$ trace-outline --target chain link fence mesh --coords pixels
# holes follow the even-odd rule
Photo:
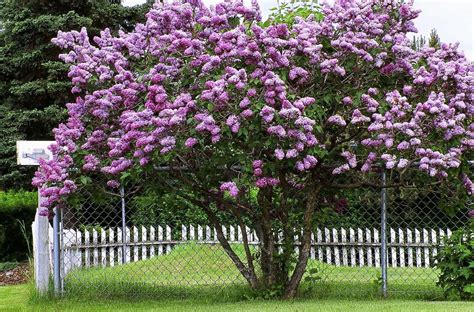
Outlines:
[[[61,280],[64,294],[111,296],[133,296],[180,297],[209,294],[242,294],[247,288],[246,282],[217,240],[215,230],[208,222],[206,216],[195,207],[187,207],[171,194],[161,195],[154,189],[138,185],[127,185],[113,192],[105,188],[105,181],[92,179],[69,201],[70,205],[62,210],[61,223]],[[318,297],[364,297],[381,295],[382,286],[381,265],[382,267],[381,189],[362,188],[345,191],[328,206],[316,212],[309,263],[301,288],[302,293]],[[432,266],[442,238],[468,222],[467,208],[453,215],[443,212],[440,193],[431,189],[415,188],[388,188],[387,193],[386,212],[387,216],[386,229],[388,276],[388,296],[439,296],[442,292],[436,285],[438,272]],[[245,235],[257,259],[260,251],[258,238],[251,226],[241,227],[231,219],[226,219],[222,230],[237,255],[244,256],[243,239]],[[295,251],[300,246],[296,242]]]

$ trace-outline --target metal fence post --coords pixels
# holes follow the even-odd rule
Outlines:
[[[386,212],[387,200],[386,177],[386,170],[382,169],[381,179],[382,184],[381,195],[381,263],[382,285],[382,293],[385,298],[387,295],[387,263],[388,265],[387,256],[387,246],[386,223]]]
[[[127,245],[126,238],[126,221],[125,202],[125,194],[123,185],[121,185],[120,188],[121,205],[122,219],[122,263],[123,265],[126,261],[126,243]]]
[[[60,232],[59,228],[60,216],[59,209],[54,207],[53,228],[53,274],[54,292],[56,296],[59,296],[61,292],[60,269]]]

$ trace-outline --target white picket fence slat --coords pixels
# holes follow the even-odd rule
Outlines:
[[[156,226],[126,227],[124,233],[122,228],[83,229],[63,229],[63,252],[64,262],[63,271],[66,275],[71,269],[83,267],[112,266],[119,264],[139,261],[171,253],[174,246],[192,241],[198,244],[205,244],[218,245],[217,232],[214,227],[198,225],[182,225],[180,234],[177,240],[173,240],[171,226]],[[311,236],[310,258],[329,264],[337,266],[358,266],[381,267],[381,240],[379,229],[327,228],[316,228]],[[434,256],[438,254],[438,244],[445,235],[451,235],[451,229],[431,229],[389,228],[387,235],[387,262],[392,267],[431,267]],[[250,245],[259,245],[259,240],[254,230],[246,227],[243,232],[241,226],[222,226],[223,235],[232,243],[242,243],[245,234]],[[295,251],[299,253],[301,231],[295,229]],[[281,238],[281,232],[277,236]]]

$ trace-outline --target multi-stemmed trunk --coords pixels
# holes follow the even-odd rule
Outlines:
[[[296,231],[287,219],[289,217],[284,215],[280,228],[273,227],[274,221],[271,216],[272,205],[271,201],[266,201],[263,197],[259,198],[259,204],[261,211],[261,216],[256,220],[254,227],[260,242],[260,258],[251,252],[245,226],[238,209],[231,208],[238,221],[243,237],[243,244],[245,252],[245,258],[241,259],[232,248],[222,231],[222,227],[215,213],[207,206],[203,208],[216,229],[217,238],[223,248],[252,289],[259,290],[279,290],[282,298],[294,298],[307,266],[311,245],[311,234],[313,215],[316,205],[319,192],[319,188],[315,188],[307,194],[303,217],[299,225],[303,226]],[[299,245],[296,262],[292,264],[291,260],[295,254],[295,243]],[[294,242],[295,232],[299,237],[299,242]],[[260,266],[261,272],[257,272],[256,267]]]

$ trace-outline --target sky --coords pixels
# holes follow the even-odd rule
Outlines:
[[[470,61],[474,60],[474,0],[414,0],[414,6],[422,11],[415,24],[418,29],[418,33],[427,37],[433,28],[437,30],[442,42],[459,42],[461,48]],[[270,8],[277,6],[277,0],[259,0],[259,1],[264,18],[268,13]],[[130,6],[146,2],[145,0],[123,0],[124,5]],[[208,5],[217,3],[223,0],[203,0],[204,3]],[[249,2],[249,0],[244,1]]]

